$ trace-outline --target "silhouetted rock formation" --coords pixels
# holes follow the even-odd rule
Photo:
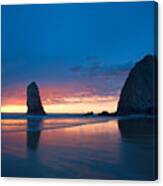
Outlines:
[[[39,89],[36,83],[34,82],[32,82],[32,83],[28,85],[27,90],[27,105],[28,109],[27,114],[31,114],[35,115],[39,114],[37,115],[42,115],[46,114],[41,103],[41,101],[39,93]]]
[[[110,116],[110,115],[107,111],[103,111],[103,112],[96,114],[99,116]]]
[[[116,112],[110,113],[106,111],[102,111],[102,112],[97,114],[97,116],[107,116],[105,117],[110,116],[116,116],[118,114]]]
[[[118,115],[137,114],[141,113],[142,114],[156,114],[157,112],[157,59],[156,57],[151,55],[146,55],[141,61],[136,64],[130,72],[128,77],[121,92],[120,98],[117,111]]]
[[[95,114],[92,112],[88,112],[84,114],[82,115],[84,116],[93,116]]]

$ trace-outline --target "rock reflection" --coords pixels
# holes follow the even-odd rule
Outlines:
[[[123,119],[118,121],[119,131],[120,129],[121,136],[126,138],[131,137],[142,136],[146,135],[150,135],[157,136],[157,118],[153,117],[149,117],[151,118],[141,118],[127,119]]]
[[[27,147],[32,150],[36,150],[38,148],[40,136],[41,134],[42,123],[42,119],[39,118],[39,119],[34,118],[36,119],[31,118],[33,119],[28,119],[27,122],[28,120],[27,125]]]

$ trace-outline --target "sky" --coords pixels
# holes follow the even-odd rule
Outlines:
[[[1,10],[2,14],[2,37],[1,35],[2,45],[1,51],[2,59],[2,103],[1,112],[26,112],[26,88],[28,84],[34,81],[38,84],[42,101],[46,111],[54,113],[84,113],[90,111],[97,113],[105,110],[109,112],[116,112],[117,105],[122,87],[130,71],[134,64],[148,54],[154,54],[154,14],[155,2],[112,3],[103,3],[63,4],[31,5],[4,5]]]

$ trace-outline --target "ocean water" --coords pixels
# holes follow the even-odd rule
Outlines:
[[[2,115],[1,123],[2,137],[2,176],[9,177],[32,177],[55,178],[95,179],[126,179],[133,180],[153,180],[157,178],[157,119],[153,117],[136,116],[128,117],[84,117],[81,115],[48,115],[44,117],[29,116],[18,114],[5,115]]]

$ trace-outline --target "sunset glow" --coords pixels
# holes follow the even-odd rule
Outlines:
[[[116,97],[107,97],[107,99],[103,97],[100,100],[99,96],[95,101],[95,98],[66,98],[62,100],[66,100],[68,102],[57,104],[44,104],[45,111],[48,113],[84,113],[92,111],[96,113],[98,113],[104,111],[112,112],[116,111],[117,104],[118,98]],[[1,112],[9,113],[18,112],[22,113],[26,113],[27,109],[27,106],[25,105],[11,104],[7,104],[9,105],[2,105],[1,110]],[[79,102],[81,101],[79,100],[85,100],[83,101]]]
[[[47,113],[82,113],[91,112],[98,113],[104,111],[113,112],[117,110],[117,105],[121,90],[127,77],[129,72],[135,63],[145,54],[150,53],[153,45],[151,37],[155,34],[151,33],[144,37],[143,31],[136,28],[142,28],[145,32],[152,32],[151,25],[153,24],[145,19],[149,16],[143,11],[144,21],[141,17],[140,22],[132,21],[128,23],[129,14],[135,21],[135,17],[140,16],[140,12],[135,14],[125,12],[120,16],[125,20],[122,22],[118,22],[119,18],[112,19],[113,14],[109,10],[110,6],[100,4],[101,8],[94,7],[96,16],[86,16],[85,12],[90,12],[89,7],[82,7],[76,12],[75,7],[70,9],[65,7],[66,11],[60,13],[57,7],[49,7],[48,5],[43,8],[32,8],[23,6],[20,11],[18,7],[3,8],[3,28],[2,33],[3,37],[2,44],[3,48],[2,53],[2,103],[1,112],[16,112],[26,113],[27,109],[26,103],[27,101],[26,88],[31,82],[35,81],[39,88],[41,98],[44,108]],[[119,34],[119,28],[121,28],[121,34]],[[115,10],[115,16],[118,16]]]
[[[119,99],[119,93],[117,90],[116,95],[109,95],[110,91],[109,93],[105,95],[103,89],[103,87],[100,93],[92,87],[89,87],[89,89],[86,85],[72,84],[74,83],[63,86],[63,85],[54,86],[42,85],[39,86],[39,87],[41,99],[42,102],[45,110],[47,113],[82,113],[91,112],[98,113],[104,111],[112,112],[116,111],[118,99]],[[15,88],[9,87],[5,88],[3,92],[2,93],[2,104],[1,111],[7,113],[11,113],[16,112],[25,113],[27,112],[27,108],[26,104],[27,100],[26,95],[26,89],[27,85],[23,85],[25,86],[15,86]]]

